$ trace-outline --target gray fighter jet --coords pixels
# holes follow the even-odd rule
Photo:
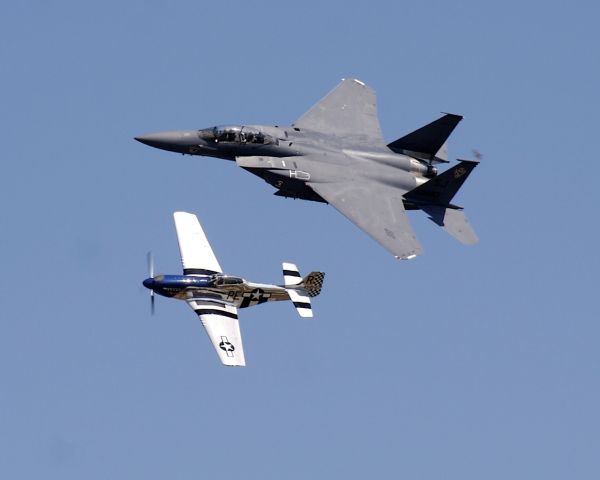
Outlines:
[[[328,203],[367,233],[399,259],[410,259],[424,252],[407,219],[406,210],[423,210],[437,224],[464,244],[475,244],[478,240],[460,206],[453,204],[452,199],[478,162],[464,159],[439,175],[435,164],[448,163],[446,141],[462,117],[454,114],[447,114],[427,125],[389,144],[384,142],[378,121],[375,92],[358,79],[345,79],[290,127],[226,125],[197,130],[161,132],[135,137],[138,141],[153,147],[178,153],[214,157],[235,161],[238,166],[263,179],[277,189],[274,195]]]

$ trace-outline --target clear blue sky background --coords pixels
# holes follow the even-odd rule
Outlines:
[[[598,305],[598,183],[600,176],[598,149],[600,64],[597,2],[470,1],[378,2],[265,1],[245,2],[157,1],[49,2],[39,1],[6,2],[0,15],[2,172],[0,190],[2,213],[0,297],[0,477],[13,479],[204,478],[293,479],[319,478],[505,479],[509,478],[594,479],[600,476],[600,309]],[[229,162],[179,156],[140,145],[132,137],[148,132],[235,123],[289,124],[339,82],[353,75],[376,89],[384,138],[393,140],[449,111],[466,116],[451,139],[451,156],[469,158],[477,148],[485,157],[458,196],[482,240],[476,247],[463,247],[420,214],[410,215],[426,254],[410,262],[399,262],[329,206],[272,197],[273,189]],[[150,317],[147,291],[142,291],[146,250],[154,250],[159,272],[179,273],[180,263],[171,213],[180,209],[197,213],[225,270],[261,282],[281,282],[280,261],[295,261],[303,271],[326,270],[325,291],[314,303],[316,319],[303,322],[287,303],[266,305],[241,312],[248,368],[222,368],[197,318],[184,303],[158,299],[157,316]]]

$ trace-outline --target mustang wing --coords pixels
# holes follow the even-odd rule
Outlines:
[[[218,304],[200,299],[191,299],[187,301],[189,306],[194,310],[199,317],[222,363],[227,366],[245,366],[245,360],[243,347],[237,312],[237,308],[224,304]]]
[[[377,114],[376,96],[374,91],[359,80],[353,79],[344,79],[342,82],[296,121],[293,126],[301,129],[304,128],[342,137],[355,136],[367,137],[370,141],[384,144]]]
[[[184,275],[207,275],[223,272],[196,216],[196,215],[185,212],[175,212],[174,217],[181,257],[184,271]]]
[[[393,187],[367,181],[359,182],[347,182],[319,183],[307,183],[312,189],[347,218],[358,226],[399,259],[410,259],[423,253],[422,249],[409,223],[403,204],[403,191]]]

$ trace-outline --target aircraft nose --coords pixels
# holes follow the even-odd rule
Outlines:
[[[152,278],[148,278],[143,281],[143,285],[147,288],[151,290],[154,283],[154,279]]]
[[[176,145],[181,141],[182,137],[182,132],[174,131],[170,131],[168,132],[162,132],[146,134],[144,135],[135,137],[135,140],[152,147],[159,148],[167,148],[172,147]]]

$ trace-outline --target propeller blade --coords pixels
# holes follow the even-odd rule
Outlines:
[[[148,274],[150,278],[154,278],[154,260],[153,255],[151,250],[147,254],[147,264]],[[150,290],[150,305],[151,315],[155,315],[155,294],[154,290]]]
[[[148,251],[150,252],[147,252],[147,265],[148,269],[149,277],[153,278],[154,276],[154,261],[152,251]]]

